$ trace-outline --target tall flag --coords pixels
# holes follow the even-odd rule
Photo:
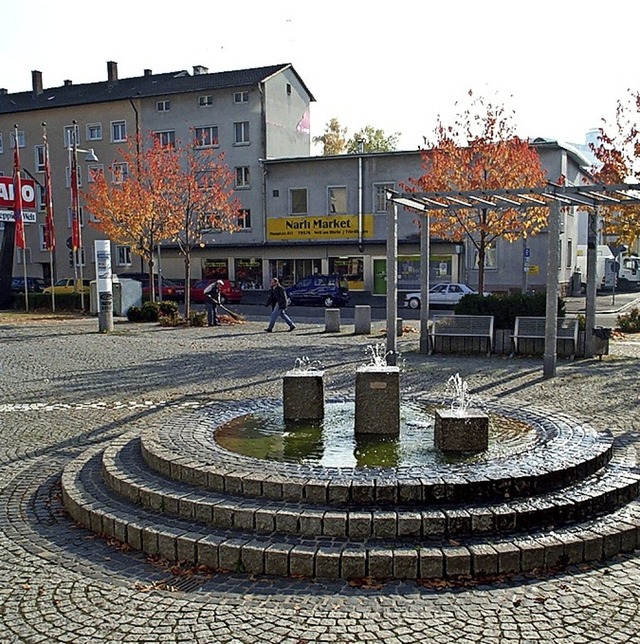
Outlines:
[[[70,178],[71,182],[71,191],[72,239],[72,249],[75,253],[80,247],[80,230],[79,207],[77,157],[77,150],[75,136],[75,132],[73,135],[72,147],[71,170]]]
[[[45,215],[45,242],[46,250],[51,251],[55,251],[54,209],[53,211],[52,188],[48,141],[46,129],[43,134],[44,148],[44,167],[45,171],[44,182],[44,197],[46,214]]]
[[[22,187],[20,173],[19,143],[18,140],[18,128],[14,125],[14,150],[13,173],[14,209],[15,233],[15,244],[17,248],[22,249],[26,248],[23,216],[22,193]]]

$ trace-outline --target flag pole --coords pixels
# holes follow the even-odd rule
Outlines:
[[[55,238],[54,223],[54,217],[50,162],[48,140],[46,128],[46,122],[42,122],[43,132],[45,171],[45,208],[46,212],[45,225],[45,242],[46,246],[49,251],[51,291],[51,302],[52,312],[56,311],[55,302],[55,290],[54,286],[55,282],[54,267]]]
[[[75,292],[78,286],[78,266],[82,264],[79,260],[79,253],[81,253],[81,240],[80,233],[78,184],[77,161],[77,150],[76,133],[75,129],[76,125],[76,121],[74,119],[71,137],[71,146],[69,147],[70,163],[71,202],[72,214],[72,244]],[[80,287],[81,303],[81,307],[84,312],[84,296],[83,289]]]
[[[15,242],[16,247],[22,251],[25,306],[25,311],[29,312],[28,286],[26,260],[26,247],[24,231],[23,211],[22,202],[22,191],[20,161],[19,154],[18,125],[14,123],[14,152],[13,175],[14,204]]]

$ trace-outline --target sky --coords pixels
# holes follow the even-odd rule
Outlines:
[[[291,62],[316,100],[311,107],[311,136],[322,135],[329,120],[335,117],[351,136],[368,124],[388,135],[399,133],[399,150],[414,150],[424,145],[424,137],[432,140],[438,117],[449,124],[472,89],[475,95],[494,97],[513,112],[518,135],[533,138],[540,136],[572,143],[584,143],[587,132],[613,119],[617,101],[640,89],[637,69],[637,26],[640,16],[639,0],[611,0],[598,4],[575,0],[398,0],[388,3],[354,0],[245,0],[241,3],[188,0],[173,3],[139,0],[124,4],[94,3],[77,0],[14,0],[3,11],[1,87],[11,92],[31,91],[31,70],[42,71],[44,87],[60,86],[69,78],[74,84],[107,80],[107,61],[116,61],[120,78],[142,75],[146,68],[160,74],[204,65],[214,72]]]

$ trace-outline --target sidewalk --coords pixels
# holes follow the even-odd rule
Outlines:
[[[606,314],[612,314],[621,313],[629,309],[640,306],[640,293],[636,292],[599,292],[596,296],[596,309],[597,313]],[[567,313],[576,314],[584,314],[586,310],[586,296],[571,296],[563,298],[566,304]]]

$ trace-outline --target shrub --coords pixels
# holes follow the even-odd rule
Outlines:
[[[189,325],[195,327],[203,327],[207,325],[207,317],[206,312],[199,312],[191,311],[189,318]]]
[[[127,313],[128,320],[132,322],[157,322],[159,318],[159,307],[158,303],[152,302],[146,302],[140,307],[130,307]]]
[[[640,332],[640,311],[638,308],[634,308],[627,313],[617,317],[617,324],[623,332],[630,333],[636,333]]]
[[[461,315],[494,315],[494,325],[496,329],[513,329],[515,325],[515,318],[523,316],[542,317],[546,316],[546,295],[543,291],[530,294],[516,294],[483,296],[479,294],[465,295],[454,308],[455,313]],[[558,317],[564,317],[566,313],[565,301],[558,297]]]

